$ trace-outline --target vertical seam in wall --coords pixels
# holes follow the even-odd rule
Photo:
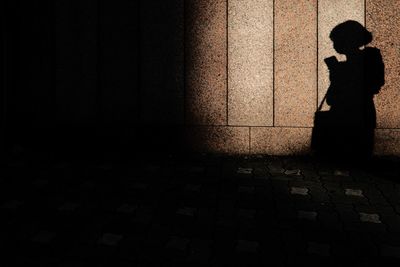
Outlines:
[[[229,125],[229,80],[229,0],[226,0],[226,125]]]
[[[367,2],[368,1],[364,0],[364,27],[367,28],[367,17],[366,15],[367,11],[366,13],[367,8],[366,10]]]
[[[316,0],[316,49],[317,47],[316,52],[316,105],[315,109],[317,109],[319,105],[319,0]]]
[[[187,120],[186,109],[186,104],[187,106],[186,97],[186,90],[187,86],[186,75],[186,30],[186,4],[185,6],[186,1],[182,1],[183,3],[183,29],[183,41],[182,39],[183,47],[183,65],[182,69],[183,75],[183,93],[182,91],[183,97],[183,125],[185,126],[187,125],[186,118]]]
[[[96,82],[96,89],[97,87],[96,98],[95,117],[95,119],[94,119],[97,123],[102,122],[104,118],[102,101],[103,97],[103,93],[101,83],[102,85],[101,78],[102,71],[101,62],[102,52],[101,23],[102,25],[101,18],[101,14],[103,10],[102,11],[103,8],[102,1],[98,1],[96,6],[97,10],[96,40],[96,54],[97,58],[96,63],[96,75],[97,73]]]
[[[137,7],[137,15],[138,25],[137,32],[138,38],[137,43],[138,41],[137,54],[137,61],[138,63],[137,76],[138,74],[137,81],[137,122],[140,126],[141,122],[141,100],[140,102],[141,96],[142,85],[141,76],[141,70],[142,66],[141,57],[141,38],[142,40],[141,31],[141,0],[138,0]]]
[[[273,43],[272,45],[273,49],[272,54],[273,60],[272,69],[273,73],[272,78],[273,78],[272,85],[272,94],[273,92],[272,101],[272,115],[273,119],[272,126],[275,126],[275,0],[273,0],[273,39]]]
[[[248,150],[250,155],[251,153],[251,127],[248,127],[249,131],[249,149]]]
[[[7,80],[8,75],[8,71],[7,67],[8,63],[8,56],[7,52],[8,46],[8,38],[9,34],[6,23],[7,23],[6,12],[4,11],[8,8],[8,2],[3,2],[1,14],[2,16],[2,35],[3,39],[2,56],[2,61],[3,68],[2,72],[3,78],[3,82],[2,101],[3,106],[2,109],[2,119],[1,117],[2,125],[2,129],[0,133],[3,137],[1,141],[0,147],[4,149],[6,137],[7,117],[7,103],[6,98],[7,100],[8,78]],[[53,29],[53,39],[55,34]],[[55,70],[55,66],[51,69]],[[54,79],[55,76],[51,78]]]

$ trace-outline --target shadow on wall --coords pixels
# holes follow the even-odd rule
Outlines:
[[[365,46],[373,40],[372,34],[358,22],[349,20],[338,25],[331,31],[330,35],[334,48],[338,53],[346,55],[346,61],[339,62],[335,56],[329,57],[324,60],[329,70],[330,85],[324,98],[315,115],[312,143],[312,147],[319,156],[342,161],[363,161],[368,159],[372,156],[374,143],[374,130],[376,126],[376,112],[373,98],[384,84],[384,63],[379,49]],[[321,111],[324,100],[330,107],[330,111]]]

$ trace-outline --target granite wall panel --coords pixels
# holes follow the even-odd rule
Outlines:
[[[227,4],[226,0],[187,0],[185,3],[185,103],[186,121],[189,124],[202,125],[226,125],[227,121],[227,59]]]
[[[373,32],[375,38],[372,45],[381,49],[386,67],[386,84],[376,99],[378,114],[378,126],[386,128],[400,128],[400,106],[395,104],[400,97],[399,84],[400,58],[398,52],[398,44],[400,36],[400,20],[397,12],[400,8],[400,2],[393,0],[303,0],[296,1],[282,0],[259,0],[197,1],[189,0],[186,4],[186,48],[186,97],[187,123],[192,124],[201,124],[205,126],[187,126],[186,137],[193,151],[234,154],[267,154],[276,155],[309,154],[314,112],[329,86],[329,74],[323,58],[334,55],[340,60],[345,60],[345,56],[337,54],[329,37],[331,30],[340,23],[349,20],[356,20],[362,24],[366,23],[368,29]],[[400,129],[376,129],[375,155],[400,155]]]
[[[192,150],[198,152],[218,153],[235,154],[249,154],[249,127],[244,127],[216,126],[218,127],[210,126],[193,126],[185,128],[186,134],[187,142]]]
[[[228,121],[229,125],[243,125],[268,126],[273,124],[273,0],[228,0],[228,86]]]
[[[318,3],[318,101],[321,102],[330,84],[328,75],[329,75],[327,67],[324,61],[325,58],[335,55],[340,60],[345,60],[345,56],[337,54],[333,47],[333,44],[329,37],[330,33],[334,27],[343,22],[349,20],[354,20],[359,22],[364,25],[365,17],[365,9],[364,0],[319,0]]]
[[[277,127],[251,127],[250,138],[250,154],[288,155],[293,155],[306,154],[310,152],[311,132],[311,128],[299,128]]]
[[[378,127],[385,128],[400,128],[400,107],[399,103],[400,97],[400,52],[399,48],[400,44],[400,1],[396,0],[366,0],[366,27],[373,33],[374,39],[371,45],[380,48],[385,66],[385,84],[381,89],[380,93],[375,98],[375,102],[377,110],[377,119]]]
[[[311,127],[313,124],[313,118],[316,108],[317,86],[317,19],[317,0],[300,0],[296,1],[286,0],[275,0],[275,81],[274,92],[275,126],[302,126]]]

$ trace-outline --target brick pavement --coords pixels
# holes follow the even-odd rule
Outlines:
[[[366,167],[344,167],[310,158],[256,156],[252,157],[223,157],[202,155],[187,158],[171,157],[163,159],[141,160],[123,164],[114,163],[100,164],[89,162],[46,164],[11,164],[3,168],[1,177],[0,228],[2,257],[0,266],[304,266],[398,266],[400,258],[400,170],[397,159],[381,159]]]

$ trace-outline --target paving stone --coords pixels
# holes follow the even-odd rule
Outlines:
[[[331,255],[330,250],[331,250],[331,246],[329,244],[325,244],[313,242],[308,242],[307,252],[310,254],[314,254],[327,257]]]
[[[136,183],[132,183],[131,186],[132,189],[140,190],[144,190],[148,188],[149,185],[145,183],[135,182]]]
[[[381,248],[381,255],[384,257],[390,257],[399,258],[400,260],[400,246],[394,246],[386,245],[382,245]]]
[[[202,186],[199,184],[187,184],[184,189],[185,191],[190,192],[200,192]]]
[[[379,223],[379,224],[383,222],[380,221],[380,216],[378,214],[374,214],[364,213],[360,212],[359,215],[360,215],[360,219],[362,222]]]
[[[153,211],[151,208],[141,207],[137,209],[135,216],[132,220],[135,222],[142,223],[149,223],[153,217]]]
[[[118,213],[131,214],[137,209],[137,206],[130,205],[125,203],[126,204],[124,204],[119,207],[118,207],[117,211]]]
[[[9,210],[16,210],[24,204],[24,202],[20,200],[8,200],[10,201],[6,201],[1,207],[1,208]]]
[[[252,174],[253,170],[252,168],[247,168],[239,167],[237,170],[237,174],[244,174],[248,175]]]
[[[78,203],[70,202],[66,202],[64,203],[58,207],[58,210],[61,211],[73,212],[74,211],[79,207],[80,207],[80,204]]]
[[[37,243],[46,244],[51,243],[54,238],[56,237],[56,233],[45,230],[43,230],[36,234],[32,239],[33,242]]]
[[[190,173],[193,173],[200,174],[205,172],[205,167],[201,166],[190,166],[188,169]]]
[[[345,195],[349,196],[364,197],[363,192],[362,190],[358,189],[345,189]]]
[[[285,170],[281,165],[282,164],[267,164],[268,169],[271,174],[274,175],[282,174],[286,171]]]
[[[299,210],[297,215],[299,219],[304,219],[314,221],[316,220],[318,213],[314,211],[307,211]]]
[[[301,176],[301,170],[299,169],[288,169],[290,170],[286,170],[285,169],[284,174],[289,175],[297,176]]]
[[[343,176],[348,177],[350,176],[350,172],[347,170],[334,170],[333,175],[338,176]]]
[[[102,245],[112,246],[116,246],[123,238],[123,236],[121,235],[110,233],[104,233],[99,239],[98,243]]]
[[[241,218],[250,219],[254,219],[256,214],[256,210],[241,209],[240,208],[237,212],[238,217]]]
[[[320,176],[317,171],[313,170],[302,170],[302,173],[305,178],[309,178],[313,180],[318,179],[319,179]]]
[[[34,180],[32,183],[32,185],[33,185],[37,187],[44,187],[48,185],[49,183],[49,181],[45,179],[36,179],[38,180]]]
[[[259,248],[259,242],[255,241],[243,240],[238,240],[236,246],[236,251],[239,252],[244,252],[257,253],[257,252]]]
[[[210,259],[212,251],[211,248],[212,241],[210,240],[195,239],[190,242],[190,247],[188,259],[189,262],[206,262]]]
[[[243,193],[254,194],[255,190],[255,187],[253,186],[239,186],[238,188],[238,192],[241,193]]]
[[[291,187],[290,193],[293,194],[307,196],[305,195],[309,195],[309,190],[308,188],[296,187]]]
[[[180,208],[175,212],[180,215],[188,216],[192,217],[195,216],[196,210],[198,209],[191,207],[182,207],[184,208]]]
[[[178,250],[183,251],[185,251],[188,247],[190,240],[191,239],[174,236],[171,236],[167,243],[166,244],[166,248]]]

